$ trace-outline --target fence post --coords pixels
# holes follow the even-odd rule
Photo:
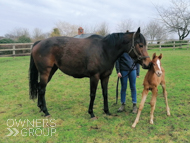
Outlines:
[[[159,48],[161,52],[161,42],[159,42]]]
[[[181,39],[180,42],[179,48],[182,49]]]
[[[13,56],[15,56],[15,47],[14,43],[12,47],[13,49]]]
[[[187,51],[190,45],[188,44],[189,40],[187,43]]]
[[[175,42],[174,40],[173,49],[174,51],[175,49]]]

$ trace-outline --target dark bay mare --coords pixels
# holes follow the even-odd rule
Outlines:
[[[104,101],[104,112],[110,116],[108,105],[107,89],[109,77],[112,72],[115,62],[120,55],[125,52],[128,52],[131,57],[139,62],[145,70],[148,68],[151,61],[148,55],[146,48],[146,41],[144,37],[140,32],[140,28],[138,28],[137,32],[118,33],[114,33],[104,37],[97,35],[93,35],[87,38],[82,39],[70,37],[54,37],[42,40],[34,43],[33,48],[31,52],[31,56],[29,74],[29,86],[30,90],[29,92],[31,100],[38,97],[38,108],[45,113],[45,117],[49,115],[48,111],[46,107],[45,94],[47,84],[51,79],[55,72],[59,69],[64,73],[68,75],[72,76],[76,78],[81,78],[86,77],[90,78],[90,103],[88,112],[91,116],[91,118],[95,117],[93,110],[93,106],[95,98],[98,81],[101,80],[101,84]]]

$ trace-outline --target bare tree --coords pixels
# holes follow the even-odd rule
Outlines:
[[[97,29],[97,26],[92,25],[88,26],[90,25],[81,25],[83,28],[84,29],[84,33],[96,33]]]
[[[38,28],[35,28],[33,31],[33,41],[36,41],[41,40],[46,38],[45,34],[41,32],[43,31],[42,30]]]
[[[151,40],[151,41],[155,40],[159,40],[166,39],[167,37],[167,31],[164,27],[164,26],[159,24],[157,21],[153,20],[149,22],[145,27],[143,31],[145,32],[143,33],[147,39]]]
[[[161,19],[161,20],[166,26],[169,30],[171,32],[176,32],[178,34],[179,38],[179,40],[182,40],[189,35],[190,31],[190,1],[188,0],[171,0],[171,5],[168,7],[167,8],[162,6],[163,7],[156,6],[157,11]]]
[[[118,23],[116,27],[116,30],[119,32],[126,32],[127,30],[132,31],[133,30],[135,25],[134,26],[134,22],[130,19],[125,19],[127,20],[124,20]]]
[[[82,27],[84,29],[84,33],[86,33],[91,34],[89,33],[94,34],[98,34],[104,36],[108,34],[109,34],[109,27],[107,23],[105,22],[103,22],[98,24],[92,25],[84,25],[82,24],[78,27]]]
[[[98,34],[102,36],[107,36],[105,35],[109,34],[109,30],[108,25],[106,22],[104,22],[102,23],[94,29],[96,31],[92,32]]]
[[[10,38],[14,40],[18,40],[19,37],[24,36],[30,38],[30,35],[28,29],[24,28],[16,28],[4,36],[7,38]]]
[[[64,36],[73,36],[77,35],[77,34],[78,30],[77,32],[78,28],[79,27],[81,26],[71,24],[67,22],[58,21],[60,22],[56,23],[56,26],[59,30],[61,35]]]

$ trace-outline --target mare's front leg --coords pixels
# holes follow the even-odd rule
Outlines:
[[[162,81],[161,84],[163,91],[163,93],[165,100],[166,107],[167,115],[170,116],[170,109],[168,103],[167,97],[167,93],[165,83],[165,81]]]
[[[95,116],[93,112],[93,107],[96,94],[97,84],[98,86],[99,76],[97,75],[90,77],[90,101],[88,113],[91,115],[91,118],[94,118]]]
[[[107,90],[108,86],[109,76],[106,77],[101,79],[102,95],[103,93],[104,103],[104,111],[107,115],[111,115],[109,111],[108,102],[108,88]]]
[[[153,116],[154,112],[156,103],[157,94],[158,90],[156,86],[155,88],[152,89],[152,96],[150,104],[151,106],[150,119],[150,124],[154,124],[153,123],[154,114]]]
[[[136,125],[139,121],[140,115],[142,110],[144,106],[144,104],[146,100],[146,98],[148,94],[149,90],[144,88],[144,89],[142,93],[142,97],[141,102],[139,106],[138,112],[135,120],[132,126],[134,129],[136,126]]]

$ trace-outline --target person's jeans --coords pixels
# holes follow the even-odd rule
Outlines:
[[[121,102],[122,104],[126,102],[126,93],[127,87],[128,77],[129,79],[130,86],[131,92],[132,102],[135,103],[137,103],[137,99],[136,86],[136,75],[137,77],[136,72],[136,70],[132,70],[134,71],[131,71],[129,75],[127,76],[126,75],[130,72],[128,71],[121,71],[122,78],[120,78],[121,84]],[[127,77],[123,77],[125,76],[126,76]]]

